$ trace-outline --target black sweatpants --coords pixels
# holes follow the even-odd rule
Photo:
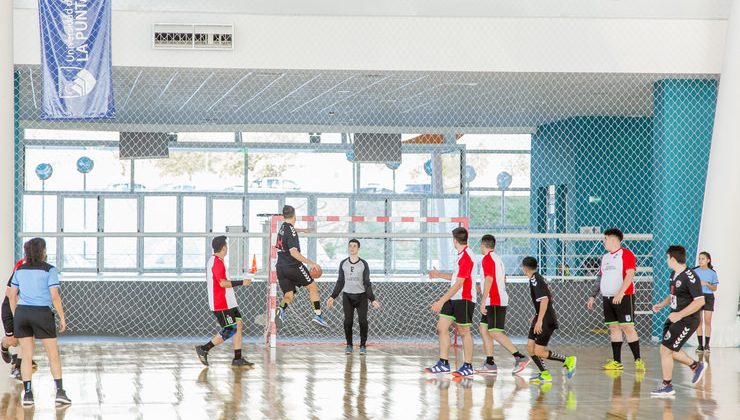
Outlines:
[[[365,346],[367,341],[368,329],[368,322],[367,318],[368,310],[368,298],[366,293],[355,294],[349,293],[343,293],[344,328],[347,345],[351,346],[353,342],[353,334],[354,310],[357,309],[360,329],[361,346]]]

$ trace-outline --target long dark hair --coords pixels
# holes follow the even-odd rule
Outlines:
[[[46,243],[44,239],[40,238],[34,238],[24,243],[25,263],[31,265],[37,265],[46,261]]]
[[[712,259],[711,255],[707,252],[706,251],[702,251],[699,255],[703,255],[709,260],[708,265],[707,265],[709,269],[714,270],[714,268],[711,261]]]

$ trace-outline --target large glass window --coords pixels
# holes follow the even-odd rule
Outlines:
[[[211,152],[177,149],[171,149],[169,159],[136,160],[135,173],[136,184],[142,186],[145,191],[191,192],[198,191],[213,191],[244,192],[244,153],[240,150]]]
[[[332,193],[347,193],[352,192],[353,184],[353,166],[344,153],[317,153],[306,151],[284,150],[275,152],[249,151],[247,161],[249,173],[249,192],[258,193],[288,193],[300,191]]]

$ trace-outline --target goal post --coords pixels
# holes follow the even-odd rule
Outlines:
[[[402,224],[423,224],[428,225],[432,224],[439,226],[449,224],[469,228],[468,218],[462,217],[438,217],[376,216],[319,216],[305,215],[296,217],[296,221],[310,223],[329,222],[352,224],[356,226],[363,223]],[[278,287],[278,283],[275,265],[277,261],[277,250],[276,246],[278,231],[283,218],[279,215],[272,215],[269,222],[270,228],[270,250],[268,272],[267,316],[264,337],[266,345],[273,348],[277,346],[277,329],[275,320],[276,316]],[[363,232],[353,229],[353,233],[348,231],[343,234],[331,233],[329,237],[343,237],[348,240],[353,237],[382,239],[411,240],[421,239],[422,236],[426,238],[449,238],[449,232],[430,233],[426,232],[397,233],[389,232],[375,233]],[[425,274],[428,267],[419,267],[417,278]],[[318,231],[314,234],[307,234],[308,237],[321,237],[323,233]],[[335,262],[339,263],[340,257]],[[322,296],[323,300],[327,296]]]

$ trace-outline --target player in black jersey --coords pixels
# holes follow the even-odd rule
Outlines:
[[[296,287],[306,287],[312,301],[315,315],[313,321],[323,327],[329,327],[323,317],[320,305],[320,296],[318,288],[309,271],[315,267],[321,268],[317,264],[301,254],[298,232],[310,232],[306,229],[298,229],[294,227],[296,219],[295,208],[286,204],[282,211],[284,221],[279,230],[276,243],[277,253],[276,272],[279,285],[283,293],[283,297],[276,311],[276,322],[278,329],[282,326],[288,305],[293,301]],[[304,264],[308,265],[308,269]]]
[[[535,315],[532,319],[528,337],[527,348],[531,358],[538,368],[540,373],[530,378],[531,383],[541,383],[552,382],[552,376],[545,366],[543,359],[553,360],[562,362],[567,372],[567,379],[572,378],[575,372],[576,364],[576,357],[562,355],[547,349],[550,338],[553,333],[558,327],[557,319],[553,305],[552,293],[544,278],[539,274],[537,261],[534,257],[528,256],[523,259],[522,264],[523,273],[529,278],[529,286],[531,298],[535,308]]]
[[[674,360],[690,367],[693,373],[692,384],[696,384],[704,374],[705,366],[703,362],[691,359],[681,348],[695,332],[699,325],[701,319],[700,312],[705,303],[700,280],[697,274],[686,266],[686,249],[679,245],[671,245],[667,251],[667,263],[672,272],[670,280],[670,295],[658,304],[653,305],[653,309],[656,313],[666,306],[671,306],[671,311],[665,323],[663,331],[663,338],[660,348],[661,365],[663,376],[663,382],[657,389],[651,392],[652,396],[660,397],[667,396],[675,396],[675,391],[672,385],[672,375]]]

